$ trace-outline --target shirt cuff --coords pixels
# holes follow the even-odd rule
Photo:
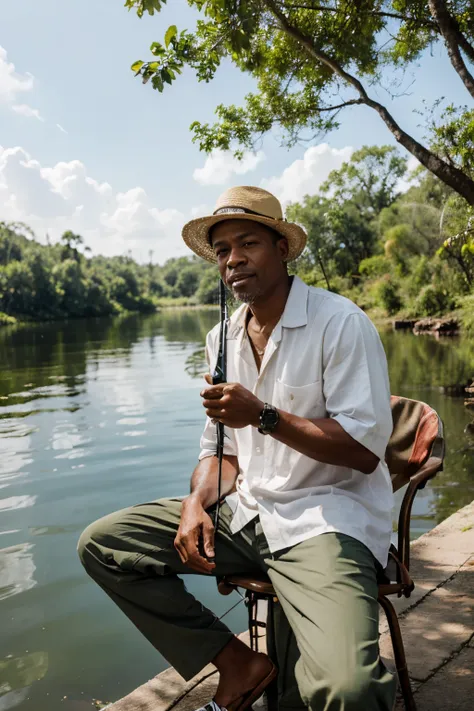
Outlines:
[[[378,433],[375,426],[370,426],[360,421],[341,413],[332,417],[336,421],[340,424],[347,434],[374,454],[382,461],[384,461],[386,449],[388,442],[385,436]]]
[[[200,453],[198,458],[200,462],[204,458],[212,456],[216,456],[216,448],[213,449],[203,448]],[[223,451],[224,455],[233,456],[237,456],[235,450],[231,447],[225,444]]]

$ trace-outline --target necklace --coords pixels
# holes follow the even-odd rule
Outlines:
[[[265,352],[265,347],[262,349],[257,347],[250,335],[248,327],[250,319],[247,323],[247,334],[251,343],[253,348],[259,357],[263,357]],[[265,334],[262,328],[257,331],[257,329],[254,329],[259,336],[263,335],[265,338]]]

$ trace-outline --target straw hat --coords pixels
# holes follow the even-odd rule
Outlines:
[[[267,226],[280,234],[287,239],[289,250],[287,261],[292,261],[300,255],[305,247],[307,236],[303,229],[295,223],[288,223],[283,217],[281,205],[277,198],[267,191],[257,187],[247,186],[229,188],[218,198],[213,215],[195,219],[189,222],[183,227],[182,236],[186,244],[194,253],[210,262],[216,263],[217,259],[209,241],[209,231],[211,227],[222,221],[234,219],[255,221]]]

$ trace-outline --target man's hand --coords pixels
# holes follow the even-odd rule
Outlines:
[[[180,525],[174,543],[176,549],[183,564],[200,573],[209,574],[215,568],[215,564],[206,558],[214,558],[214,527],[211,519],[204,509],[200,500],[192,494],[183,501]],[[200,543],[202,546],[205,557],[201,554]]]
[[[211,376],[205,375],[206,381],[211,385],[200,393],[207,415],[212,419],[220,422],[229,427],[237,429],[252,425],[258,427],[260,413],[264,406],[263,402],[247,389],[238,383],[225,383],[213,386]]]

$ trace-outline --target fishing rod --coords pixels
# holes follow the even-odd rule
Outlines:
[[[225,288],[223,281],[220,280],[219,286],[220,320],[219,347],[217,360],[214,372],[212,376],[212,381],[213,385],[227,382],[227,343],[228,313]],[[216,533],[218,527],[220,511],[221,494],[222,484],[222,466],[224,450],[224,426],[219,420],[216,424],[216,455],[218,458],[218,476],[217,499],[214,520],[214,526]]]

